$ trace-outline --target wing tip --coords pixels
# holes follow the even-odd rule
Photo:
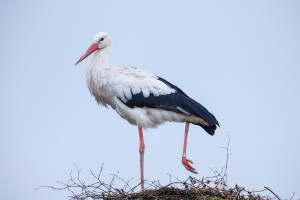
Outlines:
[[[198,125],[202,127],[209,135],[213,136],[215,133],[215,129],[216,131],[217,127],[214,123],[214,125],[210,125],[206,126],[200,124],[196,124],[194,125]]]

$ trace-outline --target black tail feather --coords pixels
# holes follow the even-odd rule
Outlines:
[[[169,86],[170,87],[176,90],[176,92],[173,96],[176,100],[175,99],[176,104],[183,108],[185,110],[189,112],[190,114],[201,118],[209,124],[210,125],[206,126],[199,124],[195,124],[201,126],[205,131],[211,135],[214,135],[215,129],[216,131],[216,126],[219,126],[219,123],[213,114],[209,112],[206,108],[183,92],[181,89],[169,82],[161,78],[158,79],[163,82]],[[178,108],[172,111],[178,112]]]
[[[213,114],[209,112],[206,108],[196,101],[190,98],[189,98],[191,102],[195,107],[199,117],[200,117],[205,120],[205,121],[211,125],[217,126],[215,125],[219,126],[219,123]]]
[[[194,124],[197,125],[198,125],[202,127],[206,132],[212,136],[214,135],[216,129],[216,125],[209,126],[205,126],[198,124]]]

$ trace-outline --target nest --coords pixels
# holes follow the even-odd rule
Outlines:
[[[274,193],[270,188],[266,187],[259,191],[251,191],[237,185],[230,187],[227,184],[227,170],[229,154],[229,147],[230,139],[228,134],[228,140],[227,147],[220,147],[226,150],[226,161],[225,166],[219,171],[211,169],[213,176],[199,179],[190,176],[185,180],[180,180],[177,178],[173,178],[169,173],[170,179],[170,183],[166,185],[162,185],[159,181],[151,181],[145,180],[145,190],[141,192],[138,191],[140,184],[134,186],[134,188],[130,182],[131,180],[126,181],[119,176],[118,173],[110,175],[113,176],[109,182],[101,181],[101,176],[103,168],[103,163],[98,174],[96,174],[91,171],[90,172],[95,182],[88,184],[80,178],[81,170],[76,164],[76,173],[75,178],[71,170],[69,181],[65,183],[60,181],[61,187],[46,186],[42,186],[39,188],[50,188],[54,190],[68,190],[71,194],[68,199],[75,200],[152,200],[160,199],[165,200],[179,200],[192,199],[205,200],[234,199],[271,200],[271,197],[262,195],[264,191],[267,191],[273,195],[276,199],[281,200],[279,196]],[[121,187],[115,187],[116,180],[120,183]]]
[[[226,174],[217,172],[219,171],[214,171],[215,175],[214,176],[200,179],[190,176],[186,180],[182,181],[178,179],[174,181],[170,174],[170,183],[164,186],[158,181],[145,181],[146,190],[140,192],[136,191],[140,188],[140,184],[136,185],[133,188],[130,183],[132,179],[128,181],[123,180],[117,173],[112,175],[112,179],[107,183],[106,183],[100,179],[103,168],[103,164],[100,171],[97,176],[90,170],[91,174],[96,181],[87,185],[85,181],[81,180],[80,174],[82,170],[76,166],[77,172],[75,178],[70,172],[70,178],[67,183],[59,182],[62,187],[42,186],[39,188],[50,188],[54,190],[68,190],[71,194],[69,197],[70,200],[142,200],[157,200],[161,199],[174,200],[197,199],[202,200],[235,199],[271,200],[272,197],[260,195],[265,191],[270,191],[277,199],[281,200],[272,190],[267,187],[259,191],[251,191],[237,185],[234,187],[227,186]],[[119,188],[114,187],[116,181],[122,182],[123,186]]]

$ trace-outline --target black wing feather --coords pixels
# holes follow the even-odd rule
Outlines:
[[[132,98],[126,102],[125,102],[120,99],[124,104],[131,108],[137,107],[141,107],[158,108],[167,110],[188,115],[193,115],[201,118],[207,122],[210,126],[204,126],[200,124],[196,124],[201,126],[205,131],[212,135],[215,133],[216,125],[220,126],[214,115],[209,112],[206,108],[196,101],[187,96],[181,89],[165,80],[159,77],[158,80],[163,82],[171,88],[173,88],[176,92],[166,95],[162,95],[156,96],[152,93],[150,93],[149,97],[144,97],[143,93],[141,92],[137,94],[132,94]]]

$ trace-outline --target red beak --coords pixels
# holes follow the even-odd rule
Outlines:
[[[92,44],[86,52],[87,53],[83,54],[81,58],[74,64],[75,66],[91,54],[95,51],[98,50],[98,45],[96,44]]]

